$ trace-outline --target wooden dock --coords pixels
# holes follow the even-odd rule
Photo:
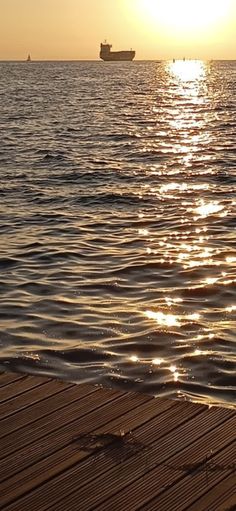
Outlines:
[[[36,376],[26,376],[21,374],[1,373],[0,378],[1,418],[0,434],[1,442],[0,459],[0,508],[5,511],[168,511],[236,511],[236,410],[198,405],[187,402],[167,400],[144,395],[105,389],[90,385],[76,385]]]

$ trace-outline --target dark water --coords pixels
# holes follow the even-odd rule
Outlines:
[[[79,382],[89,381],[161,395],[236,405],[236,239],[235,235],[236,219],[236,62],[205,62],[189,62],[79,63],[0,63],[0,173],[1,177],[0,200],[0,368],[57,376]]]

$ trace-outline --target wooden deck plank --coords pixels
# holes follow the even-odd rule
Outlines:
[[[26,376],[25,374],[6,372],[4,373],[0,373],[0,388],[12,383],[17,380],[19,380],[27,377]]]
[[[75,491],[67,499],[64,495],[62,501],[57,504],[57,510],[61,511],[65,504],[65,509],[69,509],[72,511],[76,509],[76,501],[81,500],[80,511],[87,511],[96,507],[96,511],[110,509],[118,511],[126,507],[130,510],[138,509],[138,506],[144,506],[149,499],[151,495],[162,493],[166,486],[166,481],[172,485],[183,475],[163,464],[163,457],[165,460],[165,452],[162,452],[162,464],[160,458],[161,447],[165,443],[163,437],[154,448],[146,452],[139,453],[133,458],[123,462],[107,473],[97,477],[95,481],[79,490],[74,485]],[[209,448],[217,450],[220,442],[222,447],[229,444],[230,438],[235,438],[235,421],[234,417],[224,422],[224,428],[220,425],[214,429],[214,436],[211,431],[200,437],[196,442],[192,443],[190,434],[188,439],[189,447],[183,448],[186,438],[181,441],[179,445],[179,454],[170,457],[168,464],[180,466],[184,464],[188,460],[192,463],[196,463],[202,460]]]
[[[60,382],[56,381],[43,382],[43,389],[41,389],[41,385],[30,389],[26,392],[8,400],[1,405],[0,406],[0,417],[2,421],[12,414],[16,414],[14,418],[16,422],[15,424],[18,426],[18,416],[20,411],[40,401],[51,395],[55,394],[64,388],[71,388],[73,384],[66,384],[65,387]],[[1,430],[0,435],[2,434],[3,428],[3,422],[1,422]],[[12,419],[6,422],[13,424]],[[7,432],[10,433],[9,429]],[[26,416],[25,411],[24,414]]]
[[[169,464],[178,467],[186,463],[196,463],[202,459],[208,451],[209,441],[212,448],[217,448],[219,439],[219,435],[228,423],[228,420],[223,429],[221,426],[211,432],[206,434],[197,441],[193,443],[191,441],[191,437],[189,435],[190,447],[186,449],[180,449],[183,446],[181,438],[179,445],[180,454],[172,456],[163,463],[160,458],[161,450],[157,454],[157,468],[152,469],[148,472],[148,466],[147,469],[147,474],[143,474],[142,480],[136,478],[134,482],[130,485],[125,487],[112,501],[112,510],[121,509],[125,502],[130,497],[131,500],[130,509],[137,509],[140,503],[143,505],[142,509],[149,509],[149,504],[145,508],[145,501],[150,499],[150,495],[160,494],[165,490],[167,485],[174,485],[175,481],[180,477],[179,472],[172,469],[167,469]],[[101,507],[97,507],[98,510],[105,509],[107,505],[109,506],[110,501],[106,501]],[[139,493],[137,498],[137,484],[139,488]],[[232,427],[231,429],[232,424],[230,423],[230,429],[233,437]],[[158,509],[160,508],[154,506],[153,509]],[[233,425],[235,425],[235,421],[233,420]],[[216,435],[218,429],[218,437]],[[153,465],[155,467],[155,459]],[[227,435],[227,429],[225,429]]]
[[[64,410],[65,414],[53,412],[50,416],[46,416],[46,423],[39,428],[35,425],[34,430],[30,432],[26,427],[18,432],[25,431],[21,438],[20,450],[16,451],[12,450],[11,442],[7,441],[10,437],[13,442],[14,436],[4,437],[4,444],[7,443],[6,449],[11,451],[10,455],[5,457],[0,466],[0,479],[5,479],[11,475],[21,470],[58,450],[72,441],[73,437],[80,432],[92,430],[108,422],[114,411],[121,415],[123,411],[127,411],[130,407],[137,406],[142,402],[151,398],[149,397],[140,395],[137,400],[135,395],[102,389],[98,389],[96,393],[92,394],[88,398],[84,398],[78,406],[73,408],[73,414],[71,413],[71,407],[69,404]],[[56,418],[53,422],[50,417]],[[115,409],[113,404],[117,401]],[[17,441],[14,442],[18,448]],[[5,451],[5,444],[2,449]]]
[[[235,483],[234,485],[234,494],[229,497],[224,499],[224,503],[219,506],[217,504],[215,509],[213,508],[212,508],[208,511],[235,511],[236,509],[236,502],[235,487]]]
[[[90,459],[78,465],[79,457],[75,458],[76,466],[70,471],[65,472],[61,477],[42,487],[33,495],[28,498],[31,506],[31,499],[36,502],[35,509],[44,509],[43,500],[47,504],[54,496],[56,503],[61,495],[65,496],[75,486],[77,490],[86,482],[90,484],[92,479],[96,479],[98,472],[100,475],[102,471],[110,471],[112,467],[119,465],[120,449],[113,449],[113,453],[109,452],[105,455],[104,451],[97,454],[95,459]],[[169,451],[165,449],[167,458],[174,448],[177,450],[182,448],[179,440],[186,437],[186,430],[195,428],[196,434],[201,435],[201,429],[203,422],[207,423],[207,428],[214,427],[217,419],[215,412],[219,412],[219,409],[211,409],[209,418],[208,411],[205,407],[201,407],[200,416],[196,405],[190,405],[186,407],[182,402],[183,407],[180,414],[180,403],[178,403],[178,407],[162,414],[163,421],[161,422],[159,416],[159,435],[166,434],[174,428],[177,428],[178,424],[177,419],[173,422],[173,418],[177,413],[179,424],[184,423],[179,433],[178,437],[170,441]],[[144,426],[134,429],[135,438],[141,443],[143,442],[147,445],[158,438],[158,430],[156,421],[147,421]],[[98,433],[105,431],[113,431],[111,422],[105,428],[98,430]],[[145,458],[149,455],[148,451],[140,461],[142,466],[146,466],[146,462]],[[122,428],[126,422],[125,417],[123,421],[118,424]],[[185,424],[185,421],[194,416],[189,424]],[[156,451],[158,457],[159,445],[157,442]],[[132,453],[128,453],[126,457],[132,456]],[[227,411],[227,417],[232,412]],[[27,499],[23,503],[25,507]],[[191,414],[188,413],[192,407]],[[165,429],[163,424],[167,424]],[[191,442],[191,438],[186,441]],[[114,431],[118,431],[116,427]],[[132,470],[132,460],[131,465]]]
[[[234,473],[227,477],[220,483],[215,486],[210,490],[207,487],[207,492],[199,499],[189,506],[188,511],[205,511],[206,509],[209,511],[224,511],[227,509],[236,509],[236,486],[235,475]]]
[[[43,393],[41,387],[40,389],[36,388],[37,394],[37,399],[32,399],[31,405],[28,405],[27,411],[23,408],[18,406],[14,411],[10,407],[11,415],[9,412],[7,417],[1,419],[0,438],[7,435],[44,417],[51,414],[53,410],[60,410],[67,406],[69,401],[72,403],[78,400],[79,395],[80,397],[81,398],[97,390],[95,387],[91,387],[87,385],[81,385],[78,397],[78,385],[68,384],[64,385],[56,381],[51,384],[50,382],[47,388],[45,388],[47,384],[44,386]],[[18,405],[17,398],[13,401]],[[12,400],[4,404],[6,405],[12,402]],[[30,393],[29,391],[24,398]],[[14,412],[14,418],[12,415]]]
[[[231,507],[235,511],[236,410],[214,407],[209,409],[205,406],[185,402],[156,399],[145,395],[122,392],[85,385],[77,386],[69,383],[65,384],[39,377],[27,377],[9,374],[0,376],[0,386],[3,403],[2,408],[8,415],[2,421],[3,427],[0,431],[1,444],[0,455],[2,462],[0,468],[1,483],[0,496],[3,511],[64,511],[108,511],[138,510],[147,511],[222,511]],[[93,439],[93,447],[86,445],[84,438]],[[206,453],[209,457],[206,466]]]
[[[16,380],[9,385],[5,386],[1,391],[1,395],[0,404],[3,403],[8,400],[26,392],[31,389],[37,386],[42,385],[46,385],[44,384],[51,380],[50,379],[46,379],[42,377],[34,376],[27,376],[27,377],[19,379]]]
[[[9,479],[5,480],[1,485],[1,500],[3,505],[18,497],[27,490],[31,490],[46,481],[43,493],[39,490],[36,502],[34,504],[34,509],[43,509],[42,497],[46,494],[49,485],[50,496],[55,488],[56,495],[61,487],[64,476],[60,479],[55,479],[55,484],[47,483],[48,479],[54,477],[69,468],[75,467],[78,478],[77,483],[81,487],[83,479],[86,482],[95,478],[98,470],[107,470],[117,463],[117,459],[107,458],[99,455],[93,460],[91,472],[91,461],[81,465],[80,462],[86,458],[90,457],[90,453],[80,450],[75,442],[71,442],[68,446],[56,452],[52,455],[29,467]],[[105,426],[105,430],[115,433],[119,432],[122,428],[127,427],[128,429],[135,430],[154,416],[161,415],[168,409],[172,408],[173,402],[161,400],[157,408],[157,402],[153,399],[142,404],[137,408],[131,409],[119,416],[115,419],[114,418]],[[66,472],[67,481],[71,477],[70,472]],[[93,433],[100,433],[102,428],[100,428]],[[192,413],[196,414],[196,407]],[[111,443],[108,438],[107,445]]]
[[[38,442],[42,443],[42,439],[63,428],[63,426],[68,427],[70,423],[78,417],[85,415],[91,411],[100,407],[103,399],[108,401],[117,398],[117,393],[114,391],[105,391],[105,394],[99,388],[90,387],[89,392],[85,389],[81,394],[81,389],[77,389],[76,396],[77,398],[71,402],[64,402],[64,413],[62,413],[61,409],[52,409],[51,413],[39,418],[32,429],[31,424],[27,423],[19,430],[17,436],[13,433],[11,433],[4,438],[4,444],[0,453],[0,458],[9,457],[12,453],[14,457],[18,451],[32,445],[36,446]]]
[[[55,480],[55,485],[53,482],[45,485],[42,494],[41,487],[37,493],[37,498],[34,504],[35,509],[43,509],[42,497],[46,496],[46,505],[48,502],[47,489],[50,494],[50,500],[52,500],[52,493],[55,493],[55,497],[58,501],[58,492],[63,487],[63,492],[66,491],[66,486],[71,477],[71,472],[66,470],[71,468],[73,477],[77,477],[77,487],[97,477],[97,471],[101,472],[109,469],[113,466],[117,464],[117,456],[119,453],[114,452],[114,459],[98,454],[93,462],[91,471],[91,461],[88,461],[83,464],[78,463],[89,457],[90,453],[79,449],[76,442],[72,442],[66,447],[34,465],[29,467],[20,473],[5,481],[1,486],[1,495],[2,503],[4,504],[18,497],[28,489],[32,491],[34,487],[40,485],[48,479],[63,472],[62,477]],[[105,431],[115,434],[127,427],[126,432],[130,430],[137,431],[151,418],[163,415],[167,418],[165,412],[167,410],[173,409],[175,403],[170,401],[160,401],[157,409],[156,401],[153,399],[146,402],[140,407],[132,409],[125,413],[123,408],[121,414],[103,427],[93,432],[99,434]],[[197,414],[196,406],[191,412],[191,416]],[[190,414],[189,408],[185,413],[185,420]],[[106,446],[113,442],[107,439]],[[34,499],[35,495],[31,493],[30,500]],[[184,421],[183,415],[180,421]],[[127,454],[131,456],[132,452]]]
[[[226,467],[224,471],[206,471],[205,465],[202,466],[202,470],[199,469],[184,477],[166,491],[161,495],[148,502],[146,506],[142,507],[142,511],[156,511],[157,509],[161,511],[169,511],[169,509],[173,509],[177,500],[178,503],[178,511],[184,511],[188,510],[190,505],[200,497],[204,495],[212,488],[213,488],[228,475],[233,473],[231,468],[227,469],[227,467],[231,465],[232,461],[236,456],[236,441],[224,449],[216,455],[212,457],[212,461],[217,465]],[[234,474],[235,486],[236,484],[236,474]]]

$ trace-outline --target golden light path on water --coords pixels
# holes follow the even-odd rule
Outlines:
[[[227,271],[221,271],[222,267],[235,263],[236,257],[225,255],[223,250],[215,246],[213,234],[209,234],[212,223],[232,213],[224,203],[211,199],[210,195],[215,185],[204,181],[204,171],[202,172],[203,182],[196,183],[192,180],[187,182],[173,181],[151,188],[146,184],[144,194],[155,195],[161,201],[165,202],[178,197],[181,228],[171,232],[159,241],[154,232],[146,228],[139,229],[139,235],[146,239],[146,257],[156,257],[156,261],[164,265],[180,264],[180,271],[193,270],[200,268],[210,274],[194,284],[190,281],[188,289],[204,289],[216,285],[220,288],[236,282],[236,278],[227,278]],[[207,100],[206,95],[202,94],[208,70],[207,64],[200,61],[176,61],[167,63],[167,72],[173,76],[176,87],[175,92],[177,99],[175,108],[171,107],[169,123],[170,130],[179,131],[178,143],[173,144],[172,150],[178,154],[187,172],[191,167],[191,163],[200,145],[210,146],[211,142],[211,132],[204,130],[208,121],[206,113],[204,121],[191,107],[185,106],[188,99],[200,108],[206,105]],[[190,344],[192,348],[190,357],[201,357],[201,359],[219,355],[214,350],[214,340],[226,320],[212,322],[204,320],[204,306],[201,311],[186,314],[175,312],[182,303],[183,298],[170,296],[165,296],[161,307],[143,311],[144,316],[149,320],[155,322],[159,329],[164,332],[173,331],[180,333],[183,326],[194,324],[193,333],[198,324],[203,333],[192,337]],[[191,368],[181,370],[181,363],[169,364],[168,360],[158,357],[145,361],[135,354],[128,359],[134,363],[146,363],[151,365],[151,372],[163,367],[172,375],[174,382],[191,378]],[[233,313],[236,309],[236,305],[223,308],[223,313],[228,314]],[[211,348],[205,349],[201,347],[201,342],[211,342]],[[152,173],[161,176],[163,172],[152,167]],[[178,338],[177,345],[186,344],[184,335],[182,340]],[[181,170],[174,169],[171,173],[177,177]],[[212,269],[219,267],[218,273],[211,276]],[[184,111],[181,104],[181,97],[184,98]],[[154,106],[152,111],[155,113],[159,110]],[[142,212],[139,219],[145,219]],[[209,200],[205,197],[209,192]],[[200,197],[204,192],[205,198]],[[201,321],[205,327],[200,326]],[[190,194],[191,200],[187,199]]]

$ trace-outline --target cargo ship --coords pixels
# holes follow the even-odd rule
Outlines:
[[[100,58],[104,61],[131,61],[134,59],[135,55],[135,51],[131,49],[132,50],[124,51],[111,51],[112,45],[108,44],[105,40],[105,42],[100,44]]]

